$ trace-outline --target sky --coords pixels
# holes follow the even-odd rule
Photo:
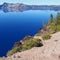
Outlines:
[[[32,5],[60,5],[60,0],[0,0],[0,4],[3,4],[4,2],[11,3],[22,3]]]

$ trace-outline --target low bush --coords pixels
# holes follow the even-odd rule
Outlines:
[[[46,34],[41,37],[45,40],[51,39],[49,38],[52,37],[48,34]]]
[[[14,47],[12,50],[8,51],[7,56],[10,56],[18,52],[21,52],[19,51],[23,48],[21,47]]]
[[[25,43],[22,47],[23,52],[25,50],[31,49],[33,47],[39,47],[43,45],[41,41],[42,40],[36,39],[31,39],[27,41],[25,41]]]
[[[24,44],[19,46],[19,44],[16,48],[15,46],[11,51],[9,51],[7,55],[10,56],[16,53],[17,52],[24,51],[30,49],[34,47],[38,47],[43,46],[43,45],[40,39],[37,39],[33,38],[29,40],[25,40]]]

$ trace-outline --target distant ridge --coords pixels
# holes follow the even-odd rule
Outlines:
[[[22,12],[28,10],[51,10],[60,11],[60,5],[28,5],[21,3],[14,3],[16,4],[10,3],[5,3],[7,2],[3,3],[4,4],[0,5],[0,9],[4,11],[5,12]]]

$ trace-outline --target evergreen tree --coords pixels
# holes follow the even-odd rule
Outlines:
[[[53,21],[53,15],[51,13],[50,18],[50,23],[54,22]]]

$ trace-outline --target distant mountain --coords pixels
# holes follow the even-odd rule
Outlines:
[[[22,12],[28,10],[52,10],[59,11],[60,9],[60,5],[28,5],[20,3],[12,4],[14,3],[2,3],[4,4],[0,5],[0,9],[4,11],[5,12]]]

